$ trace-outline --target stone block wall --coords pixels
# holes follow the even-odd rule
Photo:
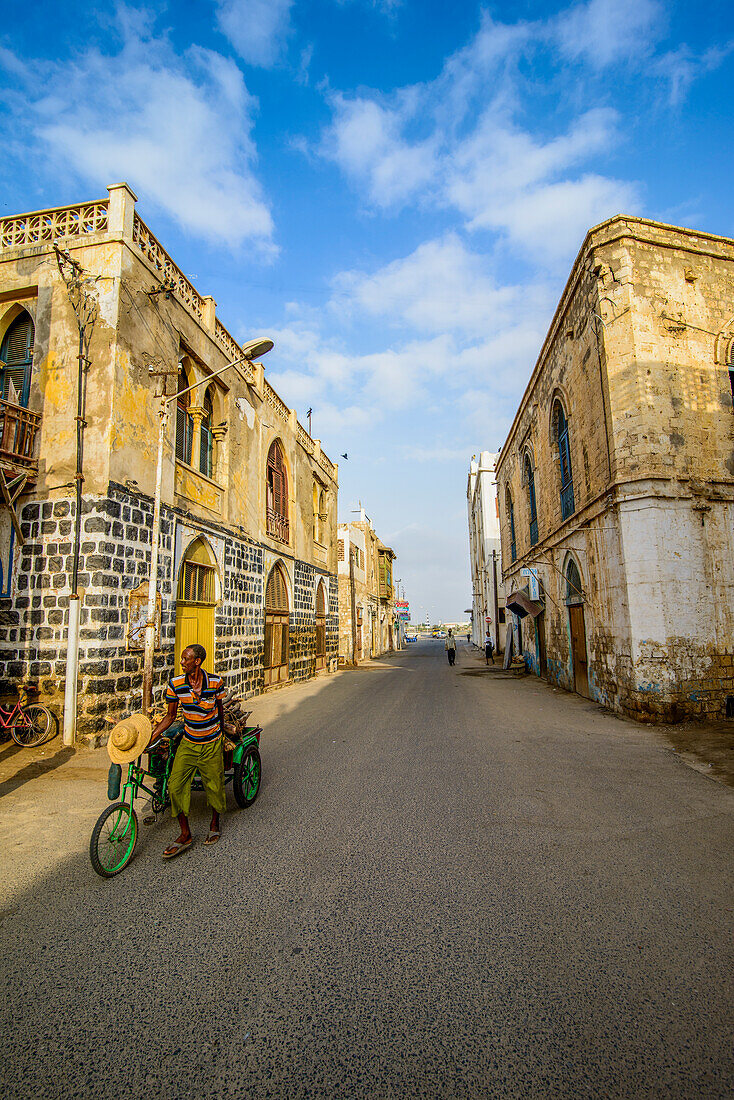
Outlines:
[[[78,715],[80,735],[101,741],[113,722],[142,706],[143,651],[127,649],[129,592],[148,580],[153,502],[111,482],[107,496],[83,501],[79,584],[83,592],[80,633]],[[63,709],[74,510],[73,499],[26,503],[20,514],[25,545],[16,552],[11,596],[0,600],[0,693],[11,697],[19,680],[38,681],[41,695],[61,720]],[[222,596],[215,615],[216,647],[214,666],[240,695],[249,697],[264,690],[264,582],[263,549],[256,542],[221,529],[225,544]],[[291,619],[290,680],[303,679],[314,674],[314,594],[318,576],[324,576],[328,594],[326,629],[327,666],[338,651],[338,592],[336,575],[319,573],[310,564],[296,561],[295,607]],[[173,557],[176,510],[162,507],[158,578],[158,590],[162,596],[161,645],[154,655],[154,700],[159,703],[174,664],[176,598]]]

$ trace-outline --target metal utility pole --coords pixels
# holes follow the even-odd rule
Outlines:
[[[207,384],[230,368],[265,354],[274,346],[273,341],[265,339],[251,341],[244,345],[242,356],[184,389],[169,396],[164,393],[160,398],[159,415],[159,430],[153,520],[151,536],[151,565],[149,579],[147,617],[145,635],[143,682],[143,711],[149,713],[152,705],[153,665],[155,646],[155,621],[158,573],[163,455],[169,405],[173,401],[203,384]],[[157,373],[152,367],[148,369],[151,376]]]
[[[67,639],[67,654],[65,676],[63,743],[65,747],[73,746],[76,736],[79,642],[81,599],[78,587],[83,486],[83,461],[87,373],[90,365],[89,350],[93,329],[98,313],[98,302],[86,289],[94,282],[67,250],[62,250],[54,243],[58,268],[76,317],[79,334],[78,351],[76,437],[76,504]]]

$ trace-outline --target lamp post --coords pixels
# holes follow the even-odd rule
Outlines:
[[[242,356],[183,390],[171,396],[161,395],[159,413],[159,430],[153,520],[151,539],[151,564],[148,591],[148,602],[145,641],[143,679],[143,709],[147,714],[152,707],[153,660],[155,645],[155,621],[159,548],[162,472],[164,441],[170,403],[204,383],[208,383],[232,367],[266,354],[274,345],[272,340],[264,338],[251,341],[242,348]]]

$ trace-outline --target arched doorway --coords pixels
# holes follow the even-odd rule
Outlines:
[[[316,593],[315,612],[315,667],[317,671],[325,669],[326,665],[326,607],[324,583],[322,579],[318,585]]]
[[[265,596],[265,621],[264,660],[265,686],[288,680],[289,613],[287,584],[284,570],[280,564],[275,564],[268,579]]]
[[[200,536],[192,542],[185,553],[180,566],[177,592],[175,634],[175,675],[180,672],[180,659],[183,649],[195,642],[203,645],[207,653],[206,667],[213,671],[215,640],[215,616],[217,585],[216,559],[207,540]]]
[[[589,698],[588,671],[588,658],[586,641],[583,591],[579,569],[574,559],[570,556],[565,569],[566,583],[566,604],[568,608],[574,685],[574,691],[585,697]]]

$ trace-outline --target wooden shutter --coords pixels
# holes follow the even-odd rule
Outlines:
[[[24,407],[28,405],[34,341],[34,328],[32,320],[28,314],[23,314],[14,321],[6,335],[0,353],[0,357],[6,364],[2,379],[2,398],[8,401],[11,395],[10,382],[14,388],[17,402]]]

